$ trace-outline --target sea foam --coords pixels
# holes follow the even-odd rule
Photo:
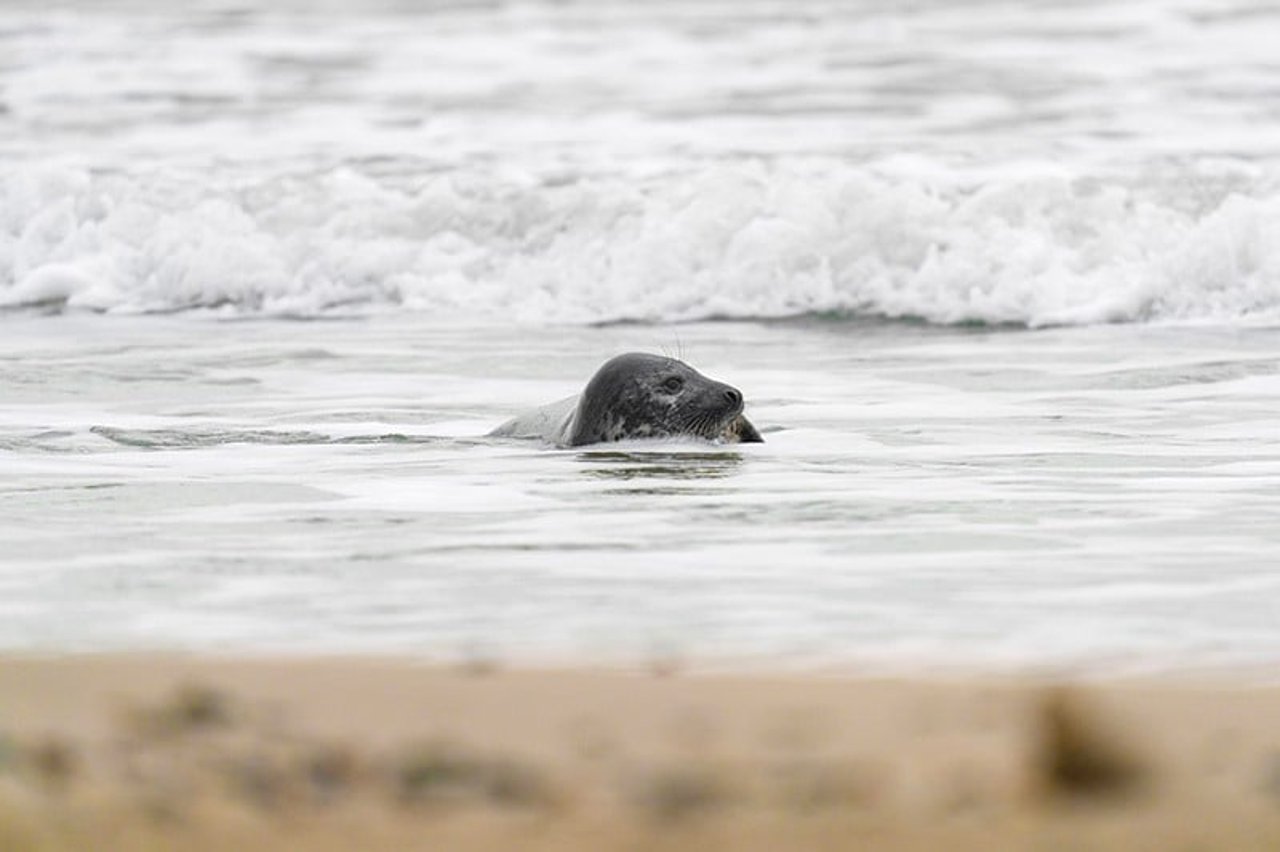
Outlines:
[[[1042,166],[981,177],[902,159],[855,164],[825,159],[719,163],[648,175],[575,175],[469,169],[392,180],[346,167],[237,180],[212,170],[174,168],[161,174],[93,173],[70,166],[44,165],[0,174],[0,306],[116,313],[214,310],[237,315],[315,316],[404,310],[465,318],[501,318],[536,324],[786,317],[821,314],[909,317],[937,323],[1052,325],[1139,321],[1255,322],[1280,316],[1280,192],[1252,182],[1245,164],[1194,168],[1148,182],[1075,177]]]

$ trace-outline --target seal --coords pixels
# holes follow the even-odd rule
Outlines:
[[[627,439],[689,437],[726,443],[760,443],[764,441],[753,425],[743,416],[743,395],[734,387],[708,378],[680,360],[642,353],[627,353],[608,360],[592,377],[581,394],[556,402],[510,420],[488,434],[492,437],[541,439],[565,448]]]

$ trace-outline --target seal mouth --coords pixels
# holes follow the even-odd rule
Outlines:
[[[737,404],[726,408],[703,412],[697,414],[688,420],[680,432],[708,440],[715,440],[723,435],[727,429],[742,412],[743,406],[739,401]]]

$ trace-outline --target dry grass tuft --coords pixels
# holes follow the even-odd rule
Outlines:
[[[68,740],[50,736],[28,747],[24,757],[24,763],[32,774],[49,790],[55,792],[63,792],[70,786],[78,771],[81,761],[77,748]]]
[[[636,787],[633,803],[650,819],[660,823],[678,822],[720,811],[736,799],[735,792],[724,773],[707,766],[671,766],[651,772]]]
[[[503,807],[541,807],[553,804],[557,799],[553,786],[542,772],[531,765],[509,758],[491,758],[474,753],[456,744],[444,742],[433,742],[407,748],[393,770],[394,781],[399,799],[408,804],[486,803]]]
[[[780,802],[790,809],[802,812],[811,812],[868,808],[876,802],[885,788],[884,779],[869,767],[851,762],[839,762],[820,760],[799,760],[789,762],[775,770],[774,778]]]
[[[303,758],[302,773],[313,800],[320,804],[329,804],[353,790],[360,782],[364,774],[363,762],[356,750],[348,746],[332,744],[322,744],[313,747]]]
[[[160,711],[174,729],[180,731],[195,731],[227,726],[233,719],[231,699],[224,693],[212,687],[188,683],[179,687]]]
[[[1268,758],[1264,767],[1262,781],[1262,791],[1268,800],[1280,807],[1280,752],[1273,752]]]
[[[138,708],[115,720],[130,727],[49,727],[57,716],[7,719],[0,740],[0,852],[158,852],[179,849],[189,852],[484,850],[656,852],[873,849],[894,852],[1047,849],[1280,849],[1280,756],[1274,736],[1280,694],[1267,704],[1239,703],[1209,731],[1196,731],[1183,710],[1162,718],[1166,692],[1033,687],[994,693],[981,724],[972,722],[979,702],[960,693],[868,683],[864,707],[825,683],[755,708],[737,681],[716,698],[709,682],[690,677],[660,683],[632,676],[633,700],[618,701],[616,679],[583,685],[584,694],[528,687],[522,673],[469,684],[452,669],[420,698],[423,714],[402,714],[398,696],[389,719],[405,719],[397,729],[373,712],[358,725],[319,725],[329,714],[305,715],[347,693],[299,693],[275,705],[254,694],[165,681],[133,694]],[[1130,729],[1106,710],[1110,699],[1147,724],[1178,725],[1171,729]],[[1212,778],[1204,756],[1228,751]],[[453,725],[472,706],[481,707],[472,725]],[[105,714],[122,705],[114,693],[103,700]],[[1238,731],[1226,748],[1213,730]],[[1135,733],[1151,733],[1150,748],[1133,743]],[[468,705],[477,695],[505,706]],[[523,702],[548,701],[526,714]]]
[[[15,768],[19,757],[19,750],[15,741],[7,734],[0,732],[0,773],[5,773]]]
[[[163,702],[156,706],[136,708],[129,712],[125,721],[134,735],[143,740],[165,739],[197,732],[226,728],[234,722],[233,701],[224,692],[208,686],[187,683],[180,686]]]
[[[242,755],[228,762],[225,768],[226,775],[232,789],[240,799],[262,812],[273,813],[280,811],[296,800],[298,792],[296,783],[283,762],[265,753],[254,752]]]
[[[523,808],[539,808],[553,805],[560,800],[548,778],[542,771],[528,764],[509,759],[494,759],[485,765],[484,790],[487,799],[494,804],[502,807]]]
[[[1101,716],[1083,697],[1073,690],[1060,687],[1049,691],[1043,696],[1038,711],[1038,740],[1034,754],[1033,773],[1039,788],[1050,797],[1103,799],[1133,792],[1146,780],[1149,771],[1122,729]]]

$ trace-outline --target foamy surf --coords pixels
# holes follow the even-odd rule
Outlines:
[[[913,175],[893,162],[855,166],[835,161],[769,164],[757,161],[700,167],[643,179],[596,176],[568,180],[461,172],[390,181],[347,168],[300,176],[233,182],[202,171],[161,180],[56,167],[7,172],[0,182],[0,305],[127,314],[211,310],[233,315],[318,316],[407,310],[448,317],[542,323],[675,322],[714,318],[772,318],[825,314],[921,319],[932,322],[1039,326],[1151,321],[1264,322],[1280,317],[1280,193],[1249,184],[1246,169],[1184,172],[1182,182],[1197,188],[1194,200],[1160,198],[1157,189],[1051,173],[967,182],[964,175],[918,165]]]
[[[286,0],[235,10],[216,0],[174,6],[143,0],[114,6],[6,4],[0,22],[0,307],[19,310],[317,317],[398,312],[533,325],[838,315],[914,318],[937,324],[1086,325],[1117,322],[1272,323],[1280,313],[1280,137],[1268,107],[1280,82],[1272,33],[1277,10],[1213,0],[1083,2],[1027,9],[971,3],[893,5],[802,0],[481,4],[321,3]]]

